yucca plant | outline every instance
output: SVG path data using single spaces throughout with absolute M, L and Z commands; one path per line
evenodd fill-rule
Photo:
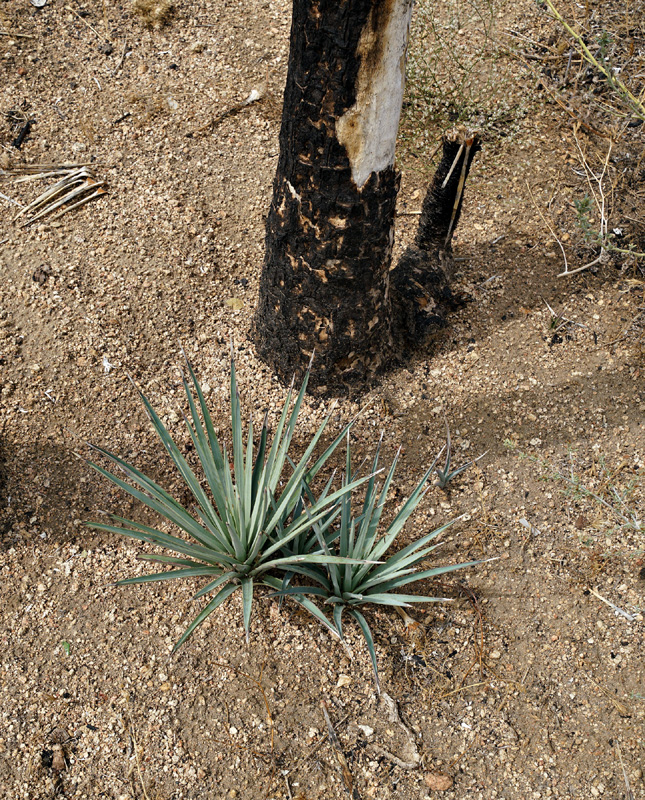
M 150 543 L 178 555 L 156 554 L 141 557 L 145 560 L 171 565 L 172 569 L 118 581 L 118 586 L 181 578 L 204 577 L 211 579 L 195 594 L 194 600 L 216 593 L 182 635 L 175 647 L 175 651 L 194 631 L 230 595 L 241 587 L 244 625 L 248 641 L 254 586 L 262 583 L 275 589 L 283 587 L 280 572 L 304 571 L 312 565 L 348 560 L 325 552 L 307 536 L 314 524 L 328 525 L 340 500 L 370 476 L 345 483 L 334 492 L 329 482 L 318 499 L 312 493 L 309 485 L 350 428 L 351 422 L 311 465 L 312 455 L 327 426 L 330 414 L 322 423 L 297 462 L 290 459 L 289 452 L 309 377 L 308 370 L 291 411 L 292 383 L 269 450 L 267 416 L 260 430 L 258 445 L 254 453 L 254 425 L 251 417 L 245 444 L 234 362 L 231 358 L 230 401 L 232 435 L 232 466 L 226 447 L 220 447 L 204 395 L 190 363 L 186 361 L 190 381 L 183 377 L 190 418 L 183 415 L 203 472 L 203 480 L 194 473 L 148 399 L 138 391 L 154 429 L 195 502 L 192 513 L 148 476 L 103 448 L 91 445 L 92 450 L 109 460 L 125 475 L 124 479 L 96 463 L 88 462 L 92 468 L 176 527 L 187 539 L 111 514 L 111 523 L 90 522 L 88 526 Z M 300 597 L 300 602 L 335 634 L 335 628 L 312 602 Z M 289 550 L 290 543 L 304 540 L 310 544 Z
M 310 519 L 321 549 L 328 560 L 308 567 L 306 573 L 318 585 L 283 586 L 276 595 L 292 597 L 301 604 L 308 594 L 333 607 L 333 624 L 339 636 L 343 639 L 342 616 L 345 611 L 358 622 L 372 661 L 377 692 L 380 688 L 374 641 L 368 623 L 358 607 L 370 604 L 404 608 L 420 602 L 444 602 L 446 598 L 398 593 L 396 590 L 415 582 L 481 563 L 476 561 L 421 570 L 415 569 L 440 545 L 431 543 L 457 520 L 451 521 L 417 539 L 389 558 L 385 557 L 425 494 L 426 486 L 436 466 L 436 459 L 383 533 L 379 531 L 380 520 L 399 457 L 398 452 L 381 488 L 376 482 L 380 444 L 377 448 L 360 515 L 354 516 L 352 512 L 351 488 L 359 482 L 352 476 L 350 444 L 347 435 L 346 466 L 338 501 L 339 508 L 338 525 L 334 535 L 323 529 L 319 520 Z
M 445 489 L 449 482 L 464 471 L 470 466 L 476 463 L 487 454 L 488 450 L 476 458 L 464 464 L 456 469 L 451 469 L 451 437 L 448 422 L 444 415 L 444 420 L 446 427 L 446 433 L 447 439 L 446 444 L 442 449 L 437 457 L 437 461 L 445 449 L 446 454 L 445 459 L 445 463 L 443 469 L 436 467 L 436 471 L 438 479 L 437 484 L 441 489 Z

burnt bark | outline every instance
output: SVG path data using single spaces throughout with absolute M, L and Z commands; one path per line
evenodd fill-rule
M 453 271 L 452 236 L 460 219 L 466 181 L 474 157 L 481 147 L 477 137 L 455 137 L 444 138 L 442 157 L 424 201 L 415 240 L 404 252 L 391 274 L 393 317 L 393 334 L 401 350 L 405 352 L 424 344 L 432 334 L 445 326 L 448 314 L 460 305 L 460 299 L 453 294 L 450 285 Z
M 310 386 L 338 390 L 351 383 L 362 382 L 379 368 L 392 351 L 388 278 L 394 233 L 394 213 L 400 177 L 393 166 L 372 174 L 361 187 L 355 184 L 346 147 L 337 140 L 336 122 L 355 105 L 360 64 L 359 42 L 366 27 L 373 28 L 376 49 L 381 18 L 397 0 L 294 0 L 290 57 L 280 137 L 280 152 L 266 232 L 266 250 L 260 286 L 260 298 L 255 320 L 255 335 L 260 354 L 285 379 L 305 368 L 315 348 L 316 356 Z
M 399 176 L 393 164 L 411 0 L 294 0 L 289 62 L 280 135 L 280 151 L 266 228 L 266 244 L 254 334 L 259 353 L 285 381 L 304 371 L 316 351 L 309 387 L 343 393 L 352 385 L 365 384 L 381 368 L 426 339 L 430 333 L 445 324 L 446 315 L 456 302 L 450 290 L 451 238 L 460 216 L 464 183 L 479 144 L 476 139 L 444 141 L 443 158 L 425 200 L 416 239 L 394 270 L 390 271 Z

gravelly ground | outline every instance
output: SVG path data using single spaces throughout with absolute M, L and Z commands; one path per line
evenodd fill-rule
M 562 280 L 556 247 L 531 203 L 525 180 L 541 198 L 558 179 L 574 182 L 568 117 L 538 94 L 520 68 L 508 91 L 520 92 L 530 111 L 512 137 L 490 139 L 476 164 L 456 245 L 460 287 L 472 297 L 434 347 L 380 380 L 354 433 L 358 454 L 369 454 L 383 428 L 386 457 L 404 447 L 393 510 L 444 443 L 444 411 L 450 423 L 457 461 L 488 454 L 443 492 L 434 486 L 405 539 L 463 513 L 442 550 L 446 562 L 496 555 L 499 559 L 438 586 L 420 586 L 455 598 L 454 602 L 419 611 L 413 630 L 389 612 L 372 613 L 385 693 L 395 700 L 398 716 L 374 692 L 369 660 L 357 632 L 348 626 L 349 657 L 308 618 L 261 595 L 249 647 L 245 646 L 238 598 L 233 598 L 171 659 L 170 649 L 193 615 L 193 584 L 114 588 L 113 580 L 145 571 L 132 545 L 84 528 L 103 509 L 139 514 L 74 456 L 86 439 L 108 447 L 172 486 L 173 479 L 125 374 L 133 375 L 182 443 L 180 341 L 196 366 L 219 424 L 225 429 L 229 339 L 234 340 L 244 408 L 278 411 L 286 392 L 257 358 L 248 339 L 262 257 L 263 228 L 277 151 L 280 98 L 287 58 L 288 3 L 186 2 L 163 31 L 146 30 L 126 7 L 112 6 L 50 4 L 38 13 L 26 3 L 4 2 L 0 27 L 15 34 L 1 37 L 0 112 L 23 109 L 36 122 L 18 155 L 9 145 L 15 134 L 7 119 L 2 129 L 3 157 L 31 163 L 89 160 L 110 194 L 58 220 L 18 229 L 6 203 L 0 221 L 1 504 L 0 795 L 9 798 L 225 798 L 342 798 L 351 774 L 354 796 L 369 798 L 621 798 L 645 798 L 643 567 L 644 384 L 639 272 L 622 272 L 617 264 Z M 417 210 L 429 168 L 414 157 L 407 128 L 401 209 Z M 299 435 L 303 441 L 329 408 L 328 400 L 307 398 Z M 348 765 L 344 773 L 328 738 L 320 701 L 326 702 Z M 342 399 L 331 423 L 336 431 L 369 397 Z M 25 204 L 37 189 L 3 178 L 0 191 Z M 398 247 L 413 233 L 414 216 L 400 216 Z M 546 302 L 573 323 L 555 332 Z M 255 89 L 263 100 L 224 117 Z M 52 768 L 62 746 L 65 769 Z

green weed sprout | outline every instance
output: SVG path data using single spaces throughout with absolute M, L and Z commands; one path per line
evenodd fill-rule
M 232 466 L 226 447 L 220 447 L 204 395 L 190 363 L 186 361 L 190 380 L 182 378 L 191 418 L 184 416 L 205 480 L 198 479 L 147 398 L 138 391 L 154 429 L 195 502 L 192 514 L 153 480 L 117 456 L 96 445 L 89 446 L 125 474 L 125 479 L 92 462 L 88 462 L 96 471 L 179 529 L 185 539 L 111 513 L 111 524 L 97 522 L 87 523 L 91 528 L 115 533 L 157 546 L 173 554 L 145 555 L 144 560 L 170 565 L 173 569 L 118 581 L 117 586 L 200 576 L 209 579 L 192 599 L 214 595 L 182 635 L 173 650 L 185 642 L 195 629 L 238 588 L 242 591 L 243 621 L 248 642 L 254 587 L 259 583 L 278 589 L 282 587 L 281 572 L 293 573 L 319 564 L 346 563 L 348 559 L 330 555 L 310 539 L 308 547 L 289 550 L 290 544 L 298 541 L 317 524 L 326 519 L 342 498 L 370 477 L 346 483 L 333 493 L 329 483 L 318 499 L 311 492 L 303 499 L 303 486 L 308 487 L 349 429 L 351 422 L 311 466 L 312 455 L 330 419 L 327 415 L 296 464 L 288 456 L 309 376 L 307 372 L 290 414 L 293 383 L 288 394 L 270 449 L 266 416 L 260 431 L 258 446 L 254 453 L 254 425 L 251 417 L 245 446 L 240 403 L 233 358 L 231 360 L 230 403 L 232 438 Z M 338 633 L 314 604 L 302 597 L 301 603 L 333 632 Z

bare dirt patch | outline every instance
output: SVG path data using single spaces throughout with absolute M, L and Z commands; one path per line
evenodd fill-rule
M 67 215 L 21 228 L 11 222 L 17 207 L 0 197 L 0 415 L 0 633 L 0 795 L 9 798 L 271 798 L 483 798 L 644 798 L 645 745 L 643 475 L 645 454 L 642 271 L 617 256 L 571 278 L 559 278 L 561 254 L 536 205 L 566 248 L 574 268 L 595 257 L 573 202 L 589 189 L 576 150 L 572 112 L 539 87 L 554 51 L 563 76 L 568 58 L 530 4 L 493 6 L 492 20 L 545 44 L 536 63 L 499 48 L 485 86 L 506 87 L 503 115 L 481 107 L 477 84 L 419 128 L 418 107 L 408 106 L 404 125 L 398 249 L 410 240 L 430 170 L 430 145 L 449 121 L 481 122 L 490 134 L 473 170 L 456 245 L 458 286 L 470 300 L 434 344 L 370 390 L 371 406 L 355 428 L 356 452 L 368 456 L 384 428 L 386 455 L 405 447 L 391 509 L 411 488 L 444 442 L 444 412 L 451 426 L 456 461 L 488 455 L 442 491 L 434 486 L 407 537 L 465 513 L 441 552 L 446 562 L 496 555 L 499 560 L 422 590 L 452 596 L 455 602 L 421 610 L 412 629 L 393 613 L 371 612 L 384 686 L 396 709 L 375 697 L 369 659 L 358 632 L 347 626 L 351 660 L 313 620 L 264 596 L 257 604 L 250 647 L 245 645 L 239 599 L 233 597 L 174 658 L 171 648 L 194 614 L 191 585 L 114 588 L 113 581 L 145 570 L 130 543 L 90 532 L 81 524 L 105 510 L 140 514 L 73 455 L 88 438 L 138 464 L 171 489 L 174 479 L 125 375 L 134 377 L 182 441 L 180 341 L 193 361 L 222 429 L 227 425 L 228 346 L 233 336 L 245 409 L 277 411 L 286 392 L 257 358 L 248 338 L 263 252 L 263 228 L 276 161 L 280 102 L 288 54 L 288 2 L 178 4 L 166 27 L 146 28 L 128 6 L 50 3 L 39 11 L 18 0 L 1 4 L 1 164 L 87 162 L 110 193 Z M 630 128 L 612 170 L 630 169 L 633 181 L 616 200 L 613 220 L 638 242 L 638 171 L 632 156 L 641 128 Z M 23 205 L 44 187 L 3 178 L 0 191 Z M 328 401 L 308 397 L 302 441 L 330 407 Z M 608 142 L 579 127 L 575 134 L 600 164 Z M 367 398 L 343 399 L 333 422 L 337 430 Z M 437 12 L 446 31 L 455 9 L 447 3 Z M 475 17 L 458 22 L 459 43 L 475 24 Z M 331 741 L 321 702 L 325 703 L 338 743 Z M 10 145 L 32 119 L 19 151 Z M 262 99 L 244 104 L 255 89 Z

